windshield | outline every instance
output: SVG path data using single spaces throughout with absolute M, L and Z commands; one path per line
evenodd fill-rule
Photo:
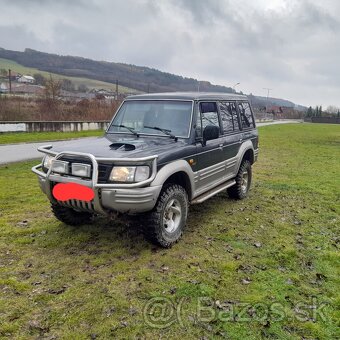
M 172 136 L 188 138 L 192 112 L 192 101 L 173 101 L 159 100 L 155 101 L 151 100 L 134 100 L 124 102 L 120 109 L 114 118 L 107 132 L 110 133 L 132 133 L 131 130 L 138 134 L 149 134 L 165 136 L 174 135 Z

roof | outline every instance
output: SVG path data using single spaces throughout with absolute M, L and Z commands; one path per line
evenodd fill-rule
M 25 75 L 24 75 L 21 77 L 31 80 L 35 80 L 34 77 Z
M 247 96 L 243 95 L 239 95 L 231 93 L 215 92 L 217 93 L 211 92 L 169 92 L 167 93 L 155 93 L 149 94 L 133 95 L 126 98 L 126 100 L 147 100 L 145 99 L 152 100 L 166 99 L 175 100 L 247 100 Z
M 34 85 L 19 85 L 12 87 L 12 92 L 15 93 L 27 93 L 38 94 L 42 94 L 44 89 L 42 86 Z

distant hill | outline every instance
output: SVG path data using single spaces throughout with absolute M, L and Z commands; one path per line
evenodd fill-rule
M 225 92 L 229 93 L 234 92 L 233 88 L 212 84 L 208 81 L 199 81 L 196 79 L 184 77 L 164 72 L 151 68 L 120 63 L 101 61 L 97 61 L 86 58 L 71 56 L 63 56 L 41 52 L 27 48 L 23 52 L 8 50 L 0 48 L 0 58 L 12 60 L 24 66 L 37 69 L 44 71 L 67 76 L 86 78 L 113 84 L 118 80 L 120 85 L 132 89 L 144 92 L 152 92 L 195 91 L 199 88 L 200 91 L 214 92 Z M 282 99 L 270 98 L 268 104 L 273 105 L 295 107 L 294 103 Z M 266 97 L 250 96 L 254 106 L 266 106 Z
M 36 51 L 28 48 L 23 52 L 13 51 L 4 49 L 0 49 L 0 58 L 13 60 L 22 65 L 39 69 L 39 70 L 61 74 L 66 76 L 83 77 L 89 78 L 111 83 L 115 83 L 117 79 L 120 85 L 130 88 L 145 92 L 184 91 L 192 91 L 197 89 L 199 82 L 195 79 L 187 78 L 159 71 L 151 68 L 119 63 L 100 61 L 96 61 L 86 58 L 70 56 L 63 56 Z M 209 82 L 200 82 L 200 90 L 205 91 L 228 92 L 232 92 L 232 88 L 217 85 L 213 85 Z
M 0 58 L 0 69 L 10 69 L 17 73 L 34 76 L 34 75 L 39 73 L 46 78 L 49 78 L 50 74 L 55 80 L 69 79 L 77 88 L 81 85 L 85 85 L 88 89 L 97 88 L 103 89 L 111 91 L 115 91 L 116 86 L 114 84 L 93 79 L 86 78 L 82 77 L 74 77 L 62 75 L 51 72 L 42 71 L 36 68 L 24 66 L 16 62 L 16 61 L 3 58 Z M 137 92 L 136 90 L 121 86 L 119 86 L 119 93 L 128 94 Z M 1 81 L 1 77 L 4 81 L 4 76 L 0 77 L 0 83 Z
M 293 108 L 296 110 L 301 111 L 306 111 L 307 107 L 301 105 L 295 104 L 295 103 L 288 100 L 277 98 L 269 97 L 267 100 L 267 97 L 261 96 L 255 96 L 251 94 L 248 97 L 254 107 L 260 107 L 258 108 L 269 106 L 277 106 Z

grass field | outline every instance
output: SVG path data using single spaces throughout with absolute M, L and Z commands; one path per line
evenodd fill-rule
M 49 210 L 49 203 L 38 188 L 37 180 L 30 170 L 34 161 L 0 167 L 0 336 L 19 339 L 36 338 L 96 339 L 119 338 L 154 339 L 164 338 L 203 339 L 213 338 L 242 339 L 335 339 L 340 337 L 340 268 L 339 263 L 340 227 L 340 125 L 292 124 L 260 127 L 260 158 L 254 167 L 253 186 L 248 199 L 235 202 L 222 194 L 200 205 L 191 207 L 187 228 L 183 239 L 170 250 L 160 249 L 146 242 L 138 230 L 138 221 L 100 219 L 93 225 L 73 228 L 56 221 Z
M 57 140 L 64 140 L 68 139 L 103 135 L 104 131 L 100 130 L 90 130 L 88 131 L 64 132 L 37 132 L 27 133 L 23 132 L 15 133 L 0 133 L 0 145 L 3 144 L 22 143 L 35 142 Z
M 11 60 L 0 58 L 0 69 L 6 69 L 6 70 L 10 69 L 18 73 L 29 75 L 34 75 L 35 73 L 39 73 L 45 77 L 49 78 L 51 73 L 53 78 L 57 80 L 62 79 L 69 79 L 77 86 L 81 85 L 85 85 L 90 88 L 101 88 L 109 90 L 115 91 L 115 84 L 105 82 L 97 80 L 87 78 L 66 76 L 39 70 L 39 69 L 27 67 L 17 63 L 17 62 Z M 119 93 L 125 93 L 138 92 L 138 91 L 123 86 L 119 86 Z

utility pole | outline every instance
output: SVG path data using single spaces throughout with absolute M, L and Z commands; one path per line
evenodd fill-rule
M 148 93 L 150 93 L 150 83 L 148 83 L 147 92 Z
M 200 81 L 198 81 L 197 88 L 197 92 L 200 92 Z
M 269 94 L 271 90 L 274 90 L 271 88 L 262 88 L 266 90 L 267 90 L 267 94 L 266 107 L 266 111 L 265 116 L 267 119 L 267 112 L 269 104 Z
M 11 77 L 11 69 L 8 70 L 9 85 L 9 89 L 10 93 L 12 92 L 12 88 Z
M 119 96 L 118 87 L 118 78 L 116 81 L 116 100 L 118 100 L 118 94 Z

